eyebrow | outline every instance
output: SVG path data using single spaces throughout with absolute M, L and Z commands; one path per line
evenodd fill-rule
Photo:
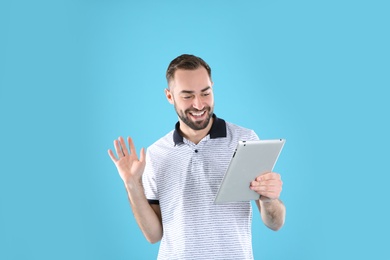
M 196 91 L 183 90 L 179 92 L 181 93 L 179 94 L 184 94 L 182 93 L 187 94 L 192 94 Z M 201 90 L 201 92 L 204 92 L 212 88 L 209 86 L 207 86 L 207 87 Z

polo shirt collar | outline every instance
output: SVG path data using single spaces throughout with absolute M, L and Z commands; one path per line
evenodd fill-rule
M 222 138 L 227 136 L 226 126 L 226 122 L 223 119 L 219 118 L 214 114 L 213 115 L 213 123 L 210 130 L 208 134 L 210 135 L 210 139 L 218 138 Z M 175 129 L 173 135 L 173 140 L 175 145 L 177 145 L 181 143 L 183 143 L 183 137 L 180 133 L 180 122 L 178 121 L 175 126 Z

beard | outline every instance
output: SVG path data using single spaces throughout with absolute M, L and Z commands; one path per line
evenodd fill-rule
M 180 111 L 177 109 L 176 104 L 174 104 L 175 110 L 177 114 L 183 123 L 184 123 L 189 127 L 194 130 L 200 130 L 205 129 L 208 125 L 213 115 L 213 109 L 210 107 L 206 107 L 202 110 L 192 109 L 188 109 L 183 112 L 182 110 Z M 196 112 L 198 113 L 202 111 L 206 111 L 204 112 L 207 113 L 207 117 L 204 119 L 199 121 L 193 120 L 188 116 L 189 112 Z

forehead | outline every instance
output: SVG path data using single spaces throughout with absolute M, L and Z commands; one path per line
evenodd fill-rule
M 171 86 L 180 91 L 183 90 L 200 91 L 200 90 L 205 88 L 206 87 L 211 87 L 212 83 L 207 71 L 204 67 L 199 67 L 198 69 L 192 70 L 186 70 L 180 69 L 176 71 L 174 75 L 174 80 L 173 78 Z

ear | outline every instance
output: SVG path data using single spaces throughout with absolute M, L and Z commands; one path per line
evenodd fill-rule
M 174 101 L 173 96 L 170 90 L 166 88 L 164 91 L 165 91 L 165 94 L 167 99 L 170 104 L 174 104 Z

